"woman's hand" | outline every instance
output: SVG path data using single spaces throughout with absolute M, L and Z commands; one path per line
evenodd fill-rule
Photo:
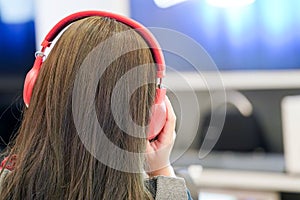
M 157 137 L 157 139 L 151 142 L 147 140 L 146 155 L 146 160 L 147 164 L 146 169 L 147 174 L 151 177 L 160 175 L 169 176 L 175 176 L 174 171 L 170 163 L 170 155 L 175 141 L 176 135 L 175 130 L 176 120 L 176 116 L 173 109 L 171 104 L 167 96 L 165 100 L 167 111 L 167 117 L 166 122 L 162 130 Z

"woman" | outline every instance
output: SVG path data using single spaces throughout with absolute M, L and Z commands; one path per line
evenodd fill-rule
M 165 125 L 158 136 L 150 141 L 146 139 L 147 125 L 150 119 L 150 109 L 154 102 L 155 92 L 156 71 L 152 54 L 144 39 L 130 27 L 111 18 L 106 17 L 92 16 L 72 23 L 59 38 L 43 64 L 32 93 L 29 107 L 24 110 L 22 123 L 17 136 L 9 152 L 9 160 L 16 159 L 14 169 L 10 171 L 2 170 L 0 198 L 5 199 L 188 199 L 184 180 L 176 177 L 172 167 L 169 162 L 170 153 L 174 143 L 175 115 L 168 99 L 166 97 L 167 119 Z M 119 151 L 134 153 L 132 157 L 124 161 L 124 166 L 112 163 L 122 160 L 122 156 L 118 157 L 113 152 L 109 152 L 102 143 L 105 138 Z M 97 120 L 101 130 L 93 129 L 92 116 L 88 111 L 80 112 L 90 106 L 83 103 L 92 99 Z M 99 72 L 99 79 L 89 81 L 98 83 L 94 94 L 87 80 Z M 123 119 L 122 112 L 126 112 L 125 107 L 129 107 L 131 122 Z M 132 84 L 137 85 L 142 82 L 147 83 L 136 88 L 132 94 L 128 91 Z M 86 71 L 86 66 L 93 66 L 101 71 Z M 84 124 L 88 124 L 89 130 L 80 131 Z M 132 121 L 140 125 L 136 127 L 131 127 Z M 121 85 L 122 90 L 116 91 L 116 85 Z M 119 112 L 113 112 L 111 108 L 117 107 Z M 82 72 L 87 79 L 81 80 Z M 119 55 L 124 48 L 129 50 Z M 126 127 L 126 130 L 120 128 L 120 124 Z M 142 172 L 147 171 L 148 179 Z M 103 130 L 104 136 L 98 137 Z M 101 160 L 103 155 L 107 160 Z M 121 79 L 123 84 L 118 84 Z M 80 86 L 80 91 L 75 90 Z M 115 34 L 125 32 L 126 34 Z M 120 123 L 115 122 L 119 119 Z

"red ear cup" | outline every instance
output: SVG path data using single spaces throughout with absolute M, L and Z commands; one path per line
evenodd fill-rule
M 33 88 L 35 83 L 37 79 L 38 74 L 41 67 L 43 61 L 43 57 L 39 56 L 37 56 L 35 61 L 34 64 L 33 68 L 27 73 L 25 80 L 23 92 L 23 99 L 26 106 L 28 107 L 28 106 L 30 102 L 31 97 Z
M 151 109 L 151 115 L 150 122 L 148 126 L 147 139 L 150 140 L 154 139 L 161 131 L 163 128 L 166 122 L 167 114 L 166 106 L 165 102 L 166 90 L 165 88 L 158 88 L 157 87 L 156 92 L 155 102 Z

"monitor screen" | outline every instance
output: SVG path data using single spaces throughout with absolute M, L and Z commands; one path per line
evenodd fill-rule
M 167 28 L 178 31 L 190 37 L 200 44 L 208 53 L 221 71 L 240 70 L 281 70 L 300 69 L 300 60 L 299 56 L 300 48 L 300 1 L 296 0 L 287 1 L 285 0 L 258 0 L 249 5 L 243 6 L 222 5 L 222 8 L 209 3 L 218 1 L 182 0 L 178 0 L 173 4 L 168 5 L 167 3 L 172 1 L 155 0 L 147 1 L 131 0 L 131 17 L 149 27 L 160 27 Z M 186 62 L 178 62 L 178 58 L 166 53 L 166 63 L 178 70 L 187 70 L 191 69 Z M 198 66 L 201 69 L 210 70 L 204 66 Z
M 33 15 L 34 12 L 33 7 L 33 1 L 28 1 L 14 0 L 12 1 L 0 0 L 0 71 L 1 77 L 7 78 L 7 75 L 12 75 L 16 76 L 21 75 L 23 76 L 32 66 L 34 59 L 34 53 L 36 49 L 35 40 L 34 18 Z
M 18 129 L 20 123 L 22 108 L 21 109 L 22 91 L 23 83 L 26 72 L 32 67 L 34 60 L 34 54 L 36 49 L 35 40 L 34 17 L 33 0 L 0 0 L 0 138 L 1 136 L 0 145 L 0 151 L 4 148 L 12 136 Z

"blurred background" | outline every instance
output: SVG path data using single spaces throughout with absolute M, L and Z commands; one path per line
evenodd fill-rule
M 178 117 L 177 138 L 172 158 L 178 174 L 185 177 L 195 199 L 199 197 L 204 200 L 214 199 L 255 200 L 300 199 L 300 182 L 299 145 L 289 141 L 300 141 L 298 118 L 287 118 L 293 128 L 286 128 L 283 118 L 297 111 L 300 100 L 290 106 L 289 113 L 285 108 L 290 101 L 283 101 L 283 99 L 300 95 L 300 1 L 296 0 L 151 0 L 144 1 L 136 0 L 109 1 L 99 0 L 79 0 L 73 3 L 62 0 L 40 1 L 28 0 L 0 0 L 0 134 L 1 138 L 0 147 L 3 148 L 18 128 L 21 111 L 23 107 L 22 96 L 23 81 L 26 73 L 33 65 L 35 51 L 39 50 L 39 45 L 43 38 L 56 22 L 67 15 L 79 10 L 106 10 L 129 16 L 148 27 L 165 28 L 180 32 L 201 46 L 207 54 L 201 55 L 186 47 L 186 54 L 199 56 L 199 60 L 206 60 L 205 56 L 209 56 L 214 66 L 206 62 L 200 62 L 195 66 L 180 55 L 165 51 L 166 63 L 169 67 L 165 82 L 170 89 L 168 94 L 175 108 Z M 224 124 L 217 128 L 221 133 L 219 139 L 207 132 L 211 124 L 212 112 L 221 119 L 226 109 Z M 203 158 L 199 157 L 199 151 L 205 139 L 218 140 L 211 153 Z M 212 85 L 212 90 L 207 87 L 203 77 L 212 77 L 220 75 L 223 85 Z M 212 109 L 212 93 L 219 93 L 227 95 L 225 99 Z M 184 48 L 186 44 L 171 37 L 167 40 Z M 188 82 L 189 87 L 184 86 L 174 71 L 179 72 L 184 81 Z M 164 38 L 157 36 L 164 50 Z

